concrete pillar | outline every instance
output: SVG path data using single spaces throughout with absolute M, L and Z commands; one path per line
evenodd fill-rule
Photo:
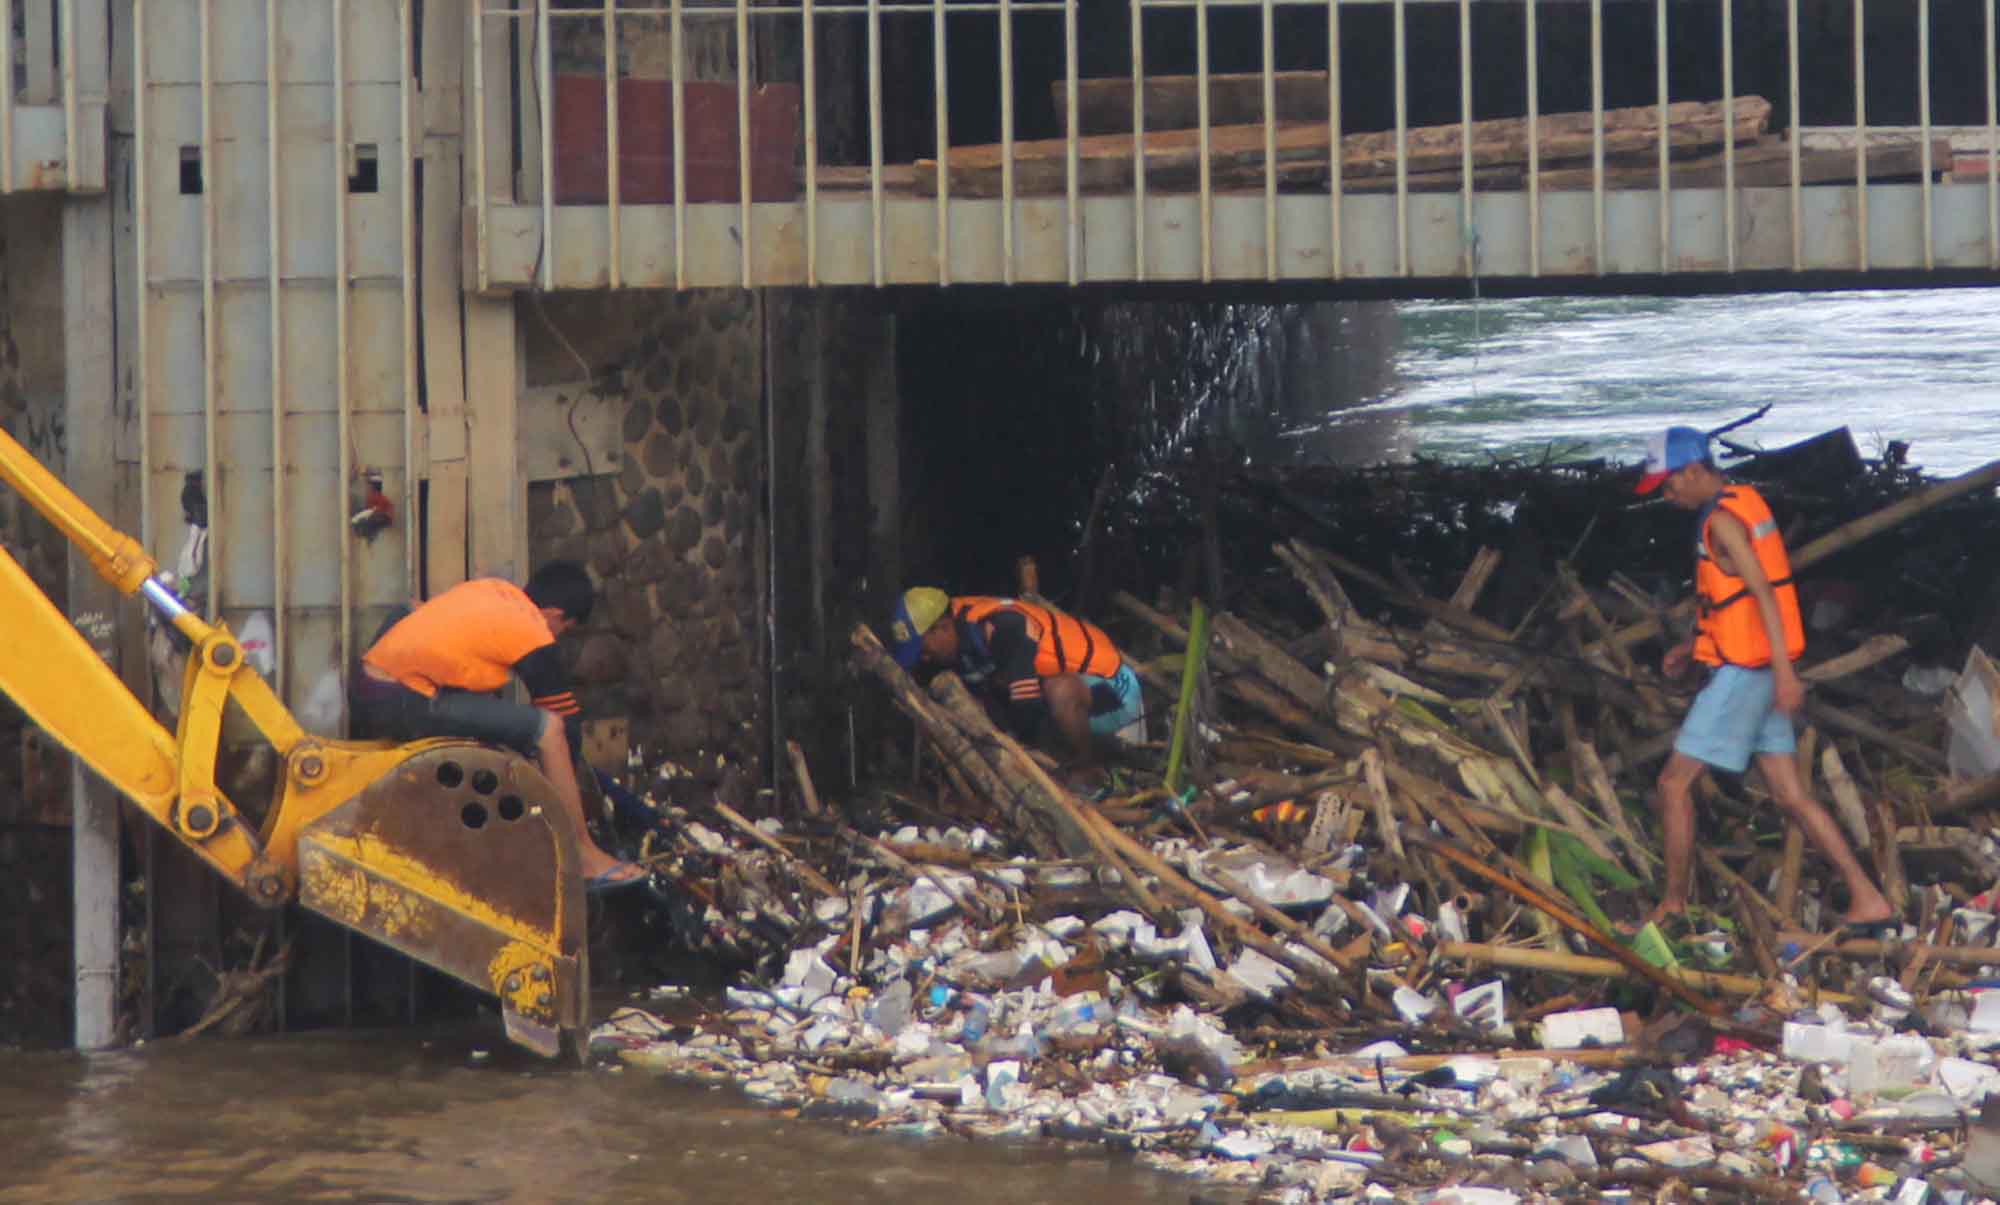
M 84 502 L 108 517 L 116 514 L 117 484 L 116 440 L 118 392 L 114 348 L 113 203 L 109 196 L 67 199 L 61 212 L 66 428 L 70 435 L 63 472 L 66 482 Z M 78 763 L 73 780 L 73 829 L 75 1044 L 83 1050 L 113 1045 L 117 1037 L 120 875 L 119 862 L 120 796 Z M 118 664 L 116 641 L 120 596 L 97 576 L 84 557 L 72 548 L 69 559 L 68 596 L 70 618 L 111 665 Z

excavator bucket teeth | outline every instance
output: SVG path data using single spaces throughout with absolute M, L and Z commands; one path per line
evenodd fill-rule
M 476 744 L 426 745 L 342 805 L 302 830 L 298 842 L 301 902 L 314 911 L 499 998 L 509 1038 L 548 1057 L 560 1052 L 562 1034 L 579 1035 L 588 1020 L 585 903 L 572 826 L 545 779 L 523 758 Z

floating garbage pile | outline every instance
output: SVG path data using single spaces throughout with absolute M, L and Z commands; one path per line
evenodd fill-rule
M 1661 679 L 1657 651 L 1686 609 L 1622 577 L 1585 582 L 1562 530 L 1546 530 L 1538 596 L 1508 624 L 1481 598 L 1505 554 L 1480 548 L 1448 594 L 1393 558 L 1288 535 L 1243 610 L 1167 609 L 1122 594 L 1115 601 L 1159 724 L 1088 797 L 1049 761 L 994 727 L 978 700 L 950 673 L 921 685 L 900 670 L 865 625 L 853 633 L 855 661 L 915 724 L 926 753 L 911 782 L 852 801 L 822 801 L 794 748 L 795 806 L 764 820 L 660 780 L 644 784 L 661 817 L 645 849 L 686 943 L 749 968 L 720 1002 L 622 1011 L 594 1035 L 594 1047 L 633 1066 L 736 1085 L 767 1103 L 894 1133 L 1092 1140 L 1268 1200 L 1972 1200 L 2000 1194 L 2000 996 L 1983 977 L 2000 965 L 2000 852 L 1985 808 L 2000 798 L 1999 675 L 1976 647 L 1948 665 L 1918 662 L 1906 631 L 1822 622 L 1806 657 L 1800 764 L 1900 913 L 1900 933 L 1863 941 L 1838 930 L 1839 877 L 1813 857 L 1753 777 L 1704 776 L 1695 902 L 1684 923 L 1622 932 L 1660 893 L 1649 788 L 1695 685 Z M 1991 531 L 2000 463 L 1950 482 L 1906 481 L 1866 514 L 1827 525 L 1772 488 L 1802 582 L 1817 563 L 1951 513 L 1960 532 Z

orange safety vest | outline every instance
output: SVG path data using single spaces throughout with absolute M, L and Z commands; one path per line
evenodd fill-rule
M 1789 658 L 1795 661 L 1805 649 L 1805 635 L 1788 556 L 1770 508 L 1760 493 L 1749 485 L 1734 484 L 1725 487 L 1701 519 L 1696 544 L 1696 590 L 1699 621 L 1694 657 L 1705 664 L 1759 667 L 1770 664 L 1772 653 L 1761 610 L 1741 578 L 1726 573 L 1713 557 L 1709 544 L 1709 525 L 1717 509 L 1728 511 L 1745 525 L 1750 537 L 1750 546 L 1774 592 Z
M 1025 616 L 1030 634 L 1038 641 L 1035 670 L 1043 678 L 1071 672 L 1110 678 L 1122 668 L 1122 659 L 1108 635 L 1095 625 L 1046 606 L 1009 598 L 973 596 L 952 599 L 950 612 L 958 619 L 975 624 L 997 611 L 1010 610 Z

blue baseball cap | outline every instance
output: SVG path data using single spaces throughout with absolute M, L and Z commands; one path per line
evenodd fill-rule
M 1642 476 L 1634 489 L 1637 494 L 1647 494 L 1658 488 L 1670 474 L 1690 464 L 1704 462 L 1710 458 L 1708 436 L 1700 430 L 1684 426 L 1675 426 L 1653 436 L 1649 441 Z

